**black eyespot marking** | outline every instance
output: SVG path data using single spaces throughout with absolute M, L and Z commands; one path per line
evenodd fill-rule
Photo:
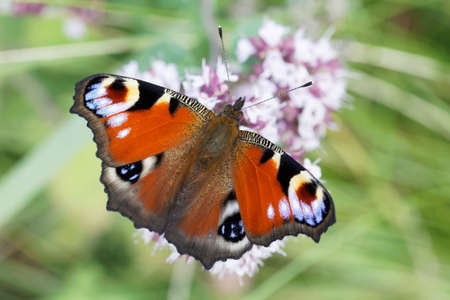
M 125 85 L 124 84 L 125 80 L 121 78 L 117 78 L 108 88 L 114 90 L 121 91 L 126 89 Z
M 132 183 L 133 184 L 137 182 L 139 178 L 143 168 L 141 160 L 137 162 L 129 164 L 119 167 L 116 168 L 116 173 L 119 177 L 121 179 L 124 181 L 128 181 Z
M 148 109 L 150 109 L 156 102 L 164 93 L 164 88 L 163 88 L 159 86 L 148 83 L 138 80 L 139 94 L 139 98 L 137 102 L 128 110 L 130 111 Z
M 236 197 L 235 191 L 233 190 L 231 190 L 226 199 L 227 200 L 234 200 L 238 199 Z
M 285 153 L 281 155 L 279 168 L 278 170 L 277 179 L 280 183 L 282 187 L 283 192 L 287 195 L 288 195 L 288 191 L 290 179 L 294 176 L 298 174 L 302 171 L 306 169 L 291 157 Z
M 317 183 L 313 180 L 314 181 L 311 181 L 305 184 L 304 188 L 311 196 L 315 196 L 316 194 L 317 187 Z
M 156 155 L 156 159 L 158 160 L 156 160 L 154 168 L 156 168 L 160 166 L 163 158 L 163 153 L 160 153 Z
M 173 97 L 171 97 L 169 105 L 169 111 L 172 116 L 175 112 L 176 112 L 179 107 L 179 100 Z
M 237 198 L 234 190 L 231 190 L 230 192 L 224 200 L 223 205 L 225 207 L 229 201 L 236 201 Z
M 239 213 L 236 213 L 226 218 L 223 223 L 219 226 L 218 233 L 220 235 L 227 241 L 234 242 L 238 242 L 242 240 L 245 236 L 245 231 L 241 217 Z
M 265 149 L 260 159 L 260 164 L 262 164 L 266 162 L 272 158 L 274 154 L 274 151 L 270 149 Z

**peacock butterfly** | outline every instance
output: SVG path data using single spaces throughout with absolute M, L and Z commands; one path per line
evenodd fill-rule
M 207 270 L 217 261 L 240 257 L 255 244 L 268 246 L 271 242 L 287 235 L 306 234 L 317 242 L 328 227 L 335 223 L 335 211 L 331 196 L 319 181 L 307 170 L 278 146 L 256 133 L 239 129 L 244 100 L 240 98 L 232 105 L 226 105 L 222 113 L 216 115 L 195 99 L 166 88 L 139 80 L 110 74 L 95 74 L 80 81 L 75 87 L 74 104 L 70 111 L 86 119 L 94 134 L 94 139 L 98 147 L 97 155 L 102 161 L 102 171 L 101 180 L 108 195 L 107 209 L 119 212 L 132 220 L 137 228 L 147 228 L 165 236 L 167 240 L 175 245 L 179 253 L 191 255 L 200 261 Z

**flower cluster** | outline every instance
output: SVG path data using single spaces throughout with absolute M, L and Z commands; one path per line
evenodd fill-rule
M 341 107 L 346 94 L 346 83 L 344 77 L 345 73 L 330 42 L 330 33 L 317 40 L 312 40 L 306 37 L 304 30 L 298 30 L 293 35 L 289 35 L 289 29 L 266 18 L 256 37 L 241 39 L 238 43 L 236 55 L 239 61 L 243 63 L 251 57 L 257 58 L 252 67 L 252 73 L 244 79 L 254 87 L 253 96 L 249 99 L 250 103 L 275 95 L 277 98 L 264 107 L 257 106 L 254 110 L 249 110 L 246 115 L 251 125 L 258 125 L 263 127 L 267 124 L 273 125 L 274 131 L 269 137 L 275 142 L 282 144 L 285 149 L 298 160 L 306 152 L 316 149 L 320 144 L 320 139 L 325 135 L 326 129 L 335 127 L 330 114 Z M 314 84 L 309 88 L 287 92 L 311 80 Z
M 225 261 L 217 261 L 210 270 L 211 273 L 220 277 L 231 275 L 236 275 L 242 284 L 242 279 L 246 276 L 251 277 L 256 274 L 260 266 L 264 265 L 264 260 L 270 257 L 275 253 L 278 253 L 285 256 L 286 254 L 282 249 L 284 245 L 284 239 L 272 242 L 268 247 L 255 245 L 250 250 L 243 254 L 240 259 L 229 259 Z M 153 252 L 169 247 L 171 253 L 166 260 L 167 263 L 172 263 L 183 256 L 188 264 L 194 261 L 193 257 L 179 254 L 175 246 L 167 241 L 163 235 L 160 235 L 145 228 L 139 228 L 135 234 L 136 242 L 142 241 L 146 244 L 154 241 Z
M 179 91 L 197 99 L 209 108 L 219 112 L 226 103 L 232 103 L 240 96 L 247 96 L 247 105 L 274 96 L 273 100 L 244 109 L 244 124 L 247 129 L 254 130 L 276 143 L 282 144 L 288 152 L 299 158 L 306 152 L 317 148 L 326 129 L 332 126 L 331 112 L 339 108 L 345 95 L 345 81 L 343 77 L 343 71 L 327 35 L 316 41 L 307 38 L 301 29 L 292 36 L 288 36 L 289 29 L 270 20 L 265 20 L 256 37 L 239 40 L 236 54 L 239 61 L 244 62 L 252 56 L 256 58 L 253 62 L 251 74 L 227 74 L 225 65 L 219 57 L 215 69 L 203 60 L 200 74 L 185 73 L 183 81 L 175 65 L 159 60 L 154 60 L 148 69 L 140 71 L 137 63 L 133 61 L 123 67 L 118 73 L 127 76 L 141 79 Z M 266 258 L 275 253 L 283 254 L 284 241 L 275 241 L 267 247 L 255 245 L 239 259 L 232 259 L 216 262 L 210 271 L 221 276 L 234 273 L 240 280 L 245 276 L 253 276 Z M 146 243 L 154 241 L 154 250 L 168 246 L 172 251 L 166 262 L 172 262 L 181 256 L 174 245 L 170 244 L 163 236 L 145 229 L 139 229 L 135 236 Z M 312 162 L 306 158 L 303 165 L 311 171 L 316 178 L 321 179 L 321 170 L 316 161 Z M 286 93 L 292 89 L 310 80 L 314 82 L 311 88 Z M 186 256 L 187 261 L 191 261 L 192 257 Z
M 61 16 L 65 16 L 62 30 L 67 37 L 71 39 L 79 39 L 83 37 L 87 30 L 87 24 L 93 23 L 99 20 L 102 14 L 95 10 L 76 7 L 59 7 L 48 5 L 44 3 L 22 2 L 10 1 L 6 0 L 0 4 L 0 11 L 19 17 L 30 15 Z
M 202 67 L 200 76 L 186 73 L 186 79 L 183 84 L 184 93 L 191 97 L 196 98 L 210 109 L 217 111 L 221 109 L 224 104 L 229 102 L 232 100 L 229 96 L 229 87 L 226 81 L 235 82 L 238 80 L 238 76 L 233 74 L 227 75 L 226 68 L 221 59 L 220 56 L 215 69 L 207 64 L 205 59 L 202 60 Z

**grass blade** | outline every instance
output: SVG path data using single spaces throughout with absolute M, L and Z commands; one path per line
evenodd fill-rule
M 89 133 L 84 129 L 85 125 L 81 119 L 77 118 L 70 118 L 62 123 L 55 132 L 34 149 L 8 173 L 1 178 L 0 185 L 0 195 L 2 195 L 2 200 L 0 203 L 0 227 L 4 225 L 29 202 L 33 195 L 45 186 L 74 154 L 78 152 L 89 140 Z

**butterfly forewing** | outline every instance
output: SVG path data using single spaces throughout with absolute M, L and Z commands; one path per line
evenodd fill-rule
M 335 215 L 333 202 L 328 192 L 313 175 L 280 148 L 256 133 L 245 131 L 240 131 L 239 141 L 235 150 L 234 159 L 233 177 L 237 198 L 239 202 L 244 226 L 249 240 L 255 244 L 268 245 L 273 241 L 288 235 L 306 234 L 318 242 L 322 233 L 335 222 Z
M 194 99 L 186 97 L 159 86 L 135 79 L 120 76 L 105 74 L 97 74 L 86 78 L 76 85 L 75 96 L 75 102 L 71 111 L 80 115 L 88 120 L 88 125 L 94 132 L 94 138 L 98 146 L 98 156 L 109 165 L 117 166 L 132 163 L 173 148 L 199 133 L 207 121 L 213 117 L 212 113 Z M 194 104 L 190 105 L 183 104 L 183 100 Z

